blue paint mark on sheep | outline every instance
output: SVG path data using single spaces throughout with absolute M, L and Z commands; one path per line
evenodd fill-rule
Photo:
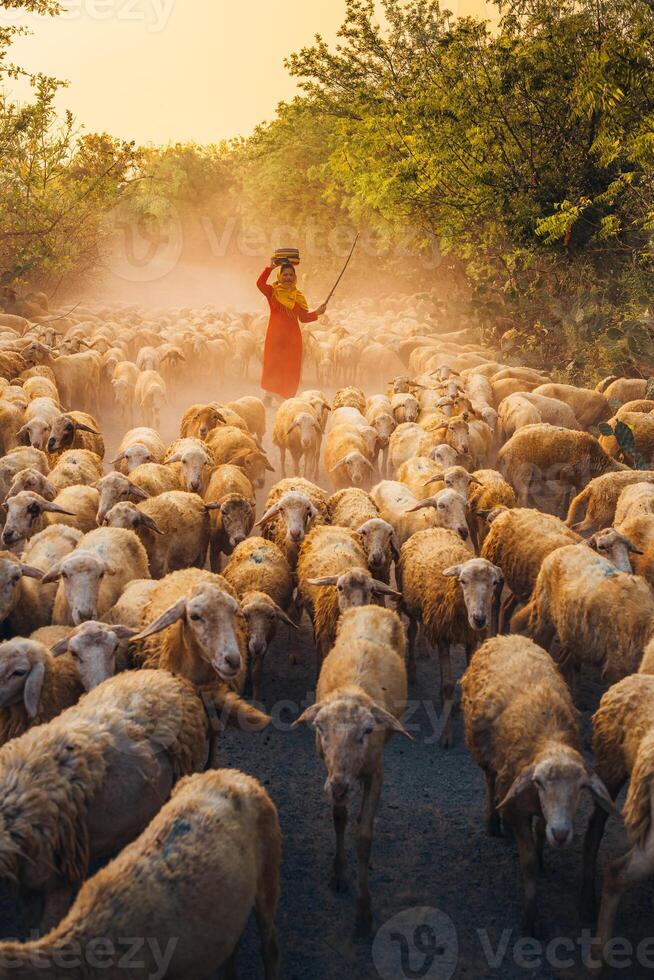
M 173 825 L 167 837 L 162 849 L 162 855 L 164 859 L 167 859 L 173 846 L 178 839 L 190 833 L 192 828 L 189 822 L 178 818 Z
M 258 565 L 262 564 L 264 560 L 264 555 L 260 552 L 253 552 L 251 557 L 253 562 Z

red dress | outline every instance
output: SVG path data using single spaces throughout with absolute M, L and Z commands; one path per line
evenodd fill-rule
M 273 288 L 267 281 L 272 271 L 272 267 L 266 267 L 257 281 L 257 287 L 268 299 L 271 313 L 265 341 L 261 387 L 265 390 L 285 398 L 293 397 L 297 392 L 300 383 L 303 348 L 302 337 L 298 321 L 309 323 L 318 320 L 318 313 L 306 311 L 297 303 L 292 311 L 280 304 L 273 296 Z

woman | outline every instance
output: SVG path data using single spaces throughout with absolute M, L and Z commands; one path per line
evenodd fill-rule
M 267 297 L 271 312 L 265 343 L 261 386 L 267 393 L 266 402 L 270 404 L 273 393 L 285 399 L 294 396 L 298 389 L 301 375 L 303 343 L 299 322 L 306 323 L 314 322 L 326 312 L 326 303 L 309 313 L 306 299 L 297 286 L 297 278 L 294 266 L 290 263 L 282 264 L 278 269 L 276 281 L 272 286 L 267 281 L 275 264 L 272 260 L 270 265 L 264 269 L 257 282 L 258 289 Z

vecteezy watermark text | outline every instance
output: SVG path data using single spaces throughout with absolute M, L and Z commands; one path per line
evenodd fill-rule
M 15 956 L 3 952 L 0 956 L 0 967 L 9 970 L 28 965 L 37 973 L 43 970 L 42 976 L 47 976 L 46 971 L 55 967 L 60 970 L 77 970 L 84 966 L 97 970 L 119 969 L 130 970 L 153 970 L 149 974 L 143 973 L 147 980 L 161 980 L 167 974 L 178 943 L 178 938 L 170 938 L 165 945 L 156 938 L 129 937 L 114 939 L 95 937 L 85 944 L 75 940 L 56 943 L 45 952 L 41 948 L 32 950 L 23 946 Z
M 176 0 L 63 0 L 58 19 L 65 21 L 77 21 L 83 19 L 104 22 L 113 20 L 144 25 L 150 34 L 162 32 L 168 26 Z M 18 11 L 12 8 L 0 10 L 0 19 L 14 22 L 29 21 L 34 15 L 27 12 Z

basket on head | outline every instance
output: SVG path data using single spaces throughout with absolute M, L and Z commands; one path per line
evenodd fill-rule
M 283 264 L 291 264 L 295 266 L 300 263 L 300 254 L 298 248 L 279 248 L 274 252 L 273 262 L 276 267 Z

